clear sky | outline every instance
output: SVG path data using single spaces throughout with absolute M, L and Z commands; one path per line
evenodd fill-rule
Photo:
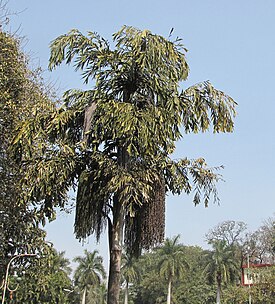
M 246 221 L 250 230 L 254 230 L 260 226 L 263 221 L 274 214 L 275 208 L 275 135 L 275 105 L 274 101 L 275 67 L 275 1 L 271 0 L 168 0 L 141 0 L 137 1 L 123 0 L 49 0 L 45 1 L 33 0 L 9 0 L 9 9 L 19 14 L 10 17 L 10 26 L 22 36 L 26 36 L 25 50 L 32 56 L 33 66 L 39 65 L 46 70 L 49 57 L 49 42 L 73 28 L 77 28 L 84 33 L 88 31 L 96 31 L 107 39 L 124 24 L 150 30 L 155 33 L 168 37 L 171 28 L 174 27 L 174 35 L 183 38 L 183 43 L 189 51 L 187 57 L 190 67 L 190 75 L 188 81 L 183 84 L 183 88 L 204 80 L 210 80 L 215 87 L 224 91 L 235 99 L 238 103 L 235 131 L 231 134 L 210 134 L 186 135 L 177 146 L 177 157 L 204 157 L 210 166 L 224 165 L 222 172 L 225 182 L 219 184 L 220 206 L 212 204 L 207 208 L 192 205 L 192 196 L 183 195 L 175 197 L 169 196 L 167 200 L 166 233 L 168 237 L 181 233 L 181 240 L 184 244 L 206 246 L 204 239 L 205 233 L 219 223 L 226 220 Z M 63 215 L 47 226 L 48 236 L 58 250 L 65 250 L 68 258 L 83 254 L 83 246 L 73 238 L 73 216 Z M 79 75 L 70 68 L 64 67 L 50 73 L 45 70 L 45 77 L 56 85 L 60 93 L 68 88 L 84 88 Z M 93 238 L 84 246 L 90 250 L 98 248 L 106 260 L 107 240 L 104 236 L 99 247 L 95 245 Z

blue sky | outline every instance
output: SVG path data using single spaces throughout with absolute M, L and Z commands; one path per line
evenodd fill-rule
M 274 101 L 275 67 L 275 1 L 237 0 L 226 1 L 220 0 L 172 0 L 168 1 L 144 0 L 135 1 L 103 0 L 99 1 L 89 0 L 50 0 L 46 1 L 28 0 L 9 0 L 9 9 L 17 14 L 10 17 L 10 25 L 13 30 L 18 29 L 19 34 L 26 37 L 24 47 L 31 57 L 33 66 L 40 65 L 45 71 L 45 78 L 55 84 L 59 93 L 70 88 L 84 88 L 80 76 L 71 68 L 63 67 L 51 73 L 47 71 L 50 41 L 73 28 L 77 28 L 84 33 L 88 31 L 96 31 L 107 39 L 124 24 L 146 29 L 166 37 L 173 26 L 175 36 L 183 37 L 183 42 L 188 50 L 187 59 L 190 66 L 190 74 L 188 80 L 181 87 L 185 88 L 200 81 L 210 80 L 214 86 L 232 96 L 238 103 L 235 131 L 231 134 L 209 134 L 185 135 L 182 141 L 178 143 L 176 157 L 204 157 L 210 166 L 224 165 L 222 172 L 225 182 L 218 184 L 220 206 L 212 204 L 207 208 L 192 205 L 192 196 L 183 195 L 175 197 L 169 196 L 167 200 L 166 236 L 181 234 L 181 240 L 184 244 L 206 246 L 204 239 L 205 233 L 219 223 L 226 220 L 246 221 L 250 230 L 254 230 L 261 225 L 263 221 L 274 214 L 275 182 L 275 152 L 274 129 L 275 105 Z M 73 217 L 61 214 L 56 221 L 47 226 L 48 236 L 58 250 L 66 250 L 66 255 L 70 258 L 76 255 L 81 255 L 84 247 L 73 238 Z M 107 259 L 107 240 L 103 237 L 99 248 L 91 237 L 85 247 L 92 250 L 98 247 L 102 255 Z

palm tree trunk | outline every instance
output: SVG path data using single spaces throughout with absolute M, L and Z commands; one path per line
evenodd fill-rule
M 84 291 L 83 292 L 81 304 L 85 304 L 86 300 L 86 287 L 84 287 Z
M 221 282 L 222 278 L 221 280 L 221 275 L 219 272 L 217 275 L 217 291 L 216 300 L 216 304 L 220 304 L 221 302 Z
M 170 304 L 171 302 L 171 292 L 172 282 L 171 278 L 169 278 L 168 285 L 167 300 L 167 304 Z
M 124 304 L 128 304 L 129 289 L 129 285 L 128 281 L 126 281 L 125 294 L 124 300 Z
M 124 221 L 124 211 L 123 201 L 120 201 L 119 197 L 119 193 L 115 193 L 113 200 L 113 223 L 111 224 L 109 223 L 109 251 L 110 257 L 109 274 L 108 285 L 107 304 L 119 304 L 120 284 L 121 273 L 120 270 L 121 266 L 122 248 L 122 244 Z M 118 164 L 126 169 L 128 163 L 129 157 L 127 150 L 123 147 L 118 147 Z M 130 96 L 129 92 L 123 92 L 123 101 L 128 103 Z
M 221 302 L 220 303 L 221 299 L 221 286 L 218 285 L 217 290 L 216 300 L 216 304 L 220 304 Z
M 121 245 L 122 239 L 123 221 L 124 215 L 122 203 L 118 200 L 116 194 L 114 198 L 113 211 L 113 222 L 111 225 L 109 222 L 109 249 L 110 257 L 109 272 L 108 289 L 107 304 L 119 304 L 120 282 L 121 273 L 120 272 L 121 265 L 122 247 Z

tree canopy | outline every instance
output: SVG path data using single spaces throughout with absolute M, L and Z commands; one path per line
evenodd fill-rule
M 185 49 L 178 38 L 174 43 L 147 30 L 141 31 L 132 27 L 124 27 L 113 35 L 115 49 L 111 50 L 109 43 L 97 34 L 90 31 L 87 37 L 75 30 L 59 37 L 51 43 L 50 69 L 53 69 L 64 61 L 68 64 L 74 62 L 75 70 L 81 70 L 85 82 L 93 80 L 93 88 L 86 91 L 71 90 L 65 92 L 62 106 L 40 113 L 26 121 L 14 141 L 16 147 L 23 146 L 24 151 L 32 151 L 32 140 L 48 137 L 46 142 L 40 142 L 40 153 L 43 157 L 27 158 L 27 176 L 38 176 L 37 182 L 29 190 L 27 199 L 43 204 L 50 209 L 57 204 L 63 206 L 67 197 L 65 193 L 78 182 L 77 209 L 75 228 L 77 237 L 84 238 L 93 233 L 99 236 L 111 209 L 109 203 L 114 194 L 119 193 L 119 200 L 123 201 L 130 218 L 134 218 L 140 207 L 155 198 L 168 190 L 175 194 L 195 191 L 194 202 L 199 204 L 202 194 L 204 203 L 208 204 L 211 193 L 216 193 L 215 184 L 218 177 L 202 158 L 195 160 L 182 159 L 174 162 L 170 157 L 175 148 L 175 141 L 181 138 L 180 126 L 183 126 L 185 132 L 207 131 L 212 123 L 214 132 L 229 132 L 233 130 L 233 121 L 235 102 L 222 92 L 217 90 L 208 82 L 203 82 L 179 93 L 179 82 L 186 79 L 189 69 L 185 59 Z M 25 183 L 31 180 L 26 178 Z
M 23 199 L 22 190 L 20 181 L 24 176 L 20 169 L 23 164 L 20 154 L 14 154 L 12 150 L 12 143 L 15 133 L 21 123 L 33 116 L 37 108 L 41 109 L 42 103 L 48 102 L 49 99 L 41 79 L 39 70 L 30 70 L 28 63 L 28 58 L 21 50 L 21 39 L 14 34 L 4 31 L 3 26 L 0 30 L 0 181 L 0 276 L 2 276 L 10 257 L 14 254 L 47 252 L 49 248 L 45 242 L 45 232 L 40 229 L 39 225 L 41 218 L 36 207 L 31 205 L 31 201 Z M 1 0 L 0 7 L 0 24 L 2 27 L 2 18 L 5 14 L 3 2 Z M 32 150 L 35 155 L 35 146 Z

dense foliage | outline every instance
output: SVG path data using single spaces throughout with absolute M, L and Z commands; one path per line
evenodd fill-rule
M 27 56 L 20 50 L 20 39 L 0 28 L 0 182 L 0 277 L 3 277 L 5 269 L 11 255 L 26 253 L 36 253 L 45 254 L 48 248 L 44 241 L 46 233 L 39 228 L 40 216 L 36 209 L 32 206 L 30 201 L 26 201 L 22 199 L 22 188 L 19 182 L 22 177 L 20 169 L 23 164 L 22 160 L 18 154 L 14 154 L 11 149 L 12 141 L 18 127 L 26 118 L 33 117 L 35 112 L 38 108 L 42 109 L 41 105 L 49 102 L 39 75 L 39 71 L 33 71 L 28 68 Z
M 272 304 L 275 292 L 274 258 L 275 252 L 266 253 L 267 262 L 273 260 L 273 267 L 253 268 L 254 257 L 250 255 L 251 271 L 257 280 L 257 284 L 249 287 L 240 285 L 242 272 L 240 256 L 232 254 L 239 248 L 233 245 L 227 245 L 224 240 L 214 241 L 212 248 L 205 250 L 198 246 L 187 246 L 179 243 L 179 236 L 165 240 L 163 245 L 150 252 L 146 251 L 137 259 L 124 253 L 122 261 L 122 274 L 120 303 L 129 304 L 158 304 L 162 303 L 184 304 L 210 304 L 215 303 L 218 284 L 221 288 L 220 295 L 222 303 L 233 304 L 246 304 L 250 293 L 253 302 L 261 304 Z M 105 275 L 102 258 L 97 251 L 85 251 L 83 256 L 79 256 L 74 259 L 77 265 L 74 271 L 73 280 L 68 276 L 70 272 L 69 262 L 64 256 L 64 252 L 58 253 L 51 248 L 51 255 L 30 261 L 23 266 L 19 264 L 13 266 L 21 280 L 17 281 L 11 276 L 10 281 L 10 287 L 15 288 L 18 283 L 18 288 L 13 294 L 12 303 L 31 303 L 35 304 L 42 303 L 49 304 L 60 303 L 106 304 L 107 298 Z M 274 227 L 274 220 L 270 219 L 256 231 L 268 230 Z M 225 272 L 221 274 L 222 281 L 217 283 L 217 275 L 220 265 Z M 169 289 L 169 278 L 172 274 L 172 282 L 170 292 L 170 299 L 168 299 Z M 243 242 L 239 241 L 239 247 L 246 247 L 246 238 Z M 215 228 L 226 225 L 226 221 Z M 266 243 L 264 247 L 269 248 L 270 244 Z M 237 226 L 237 222 L 232 221 Z M 244 236 L 247 231 L 243 231 Z
M 58 280 L 53 276 L 49 278 L 47 263 L 51 261 L 54 253 L 50 245 L 45 241 L 46 233 L 40 228 L 41 214 L 37 208 L 29 201 L 23 199 L 23 191 L 21 182 L 22 176 L 20 169 L 25 164 L 19 153 L 14 153 L 11 148 L 14 137 L 20 124 L 28 118 L 35 117 L 36 111 L 43 111 L 43 105 L 51 106 L 46 88 L 43 84 L 39 69 L 35 71 L 29 68 L 27 56 L 21 50 L 21 39 L 5 30 L 6 14 L 4 1 L 0 1 L 0 8 L 0 182 L 0 283 L 3 288 L 4 278 L 8 263 L 12 258 L 16 258 L 9 267 L 10 275 L 15 271 L 24 279 L 20 284 L 24 292 L 19 288 L 16 293 L 18 303 L 42 303 L 41 296 L 41 285 L 37 283 L 45 278 L 45 290 L 50 293 L 48 280 Z M 37 254 L 44 259 L 31 259 L 23 254 Z M 10 284 L 11 289 L 18 285 L 12 278 Z M 29 276 L 33 276 L 31 285 L 27 283 Z M 7 291 L 6 300 L 10 297 Z M 36 155 L 34 146 L 32 153 Z M 60 277 L 60 282 L 65 280 Z M 25 270 L 25 276 L 21 276 Z M 37 281 L 33 280 L 35 276 Z
M 21 278 L 18 289 L 15 293 L 15 297 L 12 303 L 23 303 L 38 304 L 42 303 L 49 304 L 63 304 L 70 303 L 66 293 L 63 289 L 68 289 L 72 288 L 72 283 L 69 275 L 71 271 L 68 260 L 64 257 L 64 252 L 58 253 L 52 248 L 51 254 L 37 258 L 28 265 L 23 268 L 19 268 L 18 274 Z
M 189 267 L 181 268 L 180 263 L 177 269 L 181 274 L 172 284 L 172 292 L 171 303 L 176 303 L 180 304 L 185 303 L 195 304 L 202 303 L 217 303 L 217 289 L 219 288 L 221 303 L 235 304 L 248 304 L 249 292 L 254 303 L 273 303 L 275 292 L 275 280 L 274 271 L 275 251 L 269 251 L 275 234 L 275 220 L 271 218 L 254 232 L 248 235 L 244 222 L 227 221 L 220 224 L 207 233 L 207 237 L 217 235 L 216 231 L 223 231 L 223 233 L 219 233 L 219 238 L 212 241 L 211 249 L 206 250 L 199 247 L 187 246 L 179 244 L 179 251 L 183 253 L 182 257 L 182 262 L 188 263 Z M 159 275 L 159 270 L 158 266 L 162 264 L 162 261 L 168 259 L 162 255 L 167 245 L 164 245 L 155 251 L 143 254 L 141 258 L 136 262 L 139 273 L 138 279 L 133 279 L 130 284 L 129 303 L 140 304 L 145 304 L 168 303 L 167 298 L 167 277 Z M 253 235 L 252 241 L 259 244 L 264 238 L 265 258 L 260 263 L 269 263 L 274 266 L 256 268 L 253 263 L 257 263 L 253 254 L 249 255 L 247 248 L 247 239 L 249 235 Z M 242 265 L 247 264 L 247 256 L 241 257 L 239 253 L 241 251 L 248 255 L 250 262 L 250 270 L 257 284 L 249 287 L 241 285 L 242 269 Z M 230 240 L 227 244 L 227 226 L 236 227 L 232 231 L 231 236 L 236 240 L 232 243 Z M 267 232 L 265 236 L 258 233 L 263 231 Z M 260 246 L 257 250 L 262 250 L 263 242 Z M 173 253 L 171 250 L 171 261 L 173 261 Z M 171 245 L 174 239 L 169 240 Z M 273 231 L 270 236 L 270 231 Z

